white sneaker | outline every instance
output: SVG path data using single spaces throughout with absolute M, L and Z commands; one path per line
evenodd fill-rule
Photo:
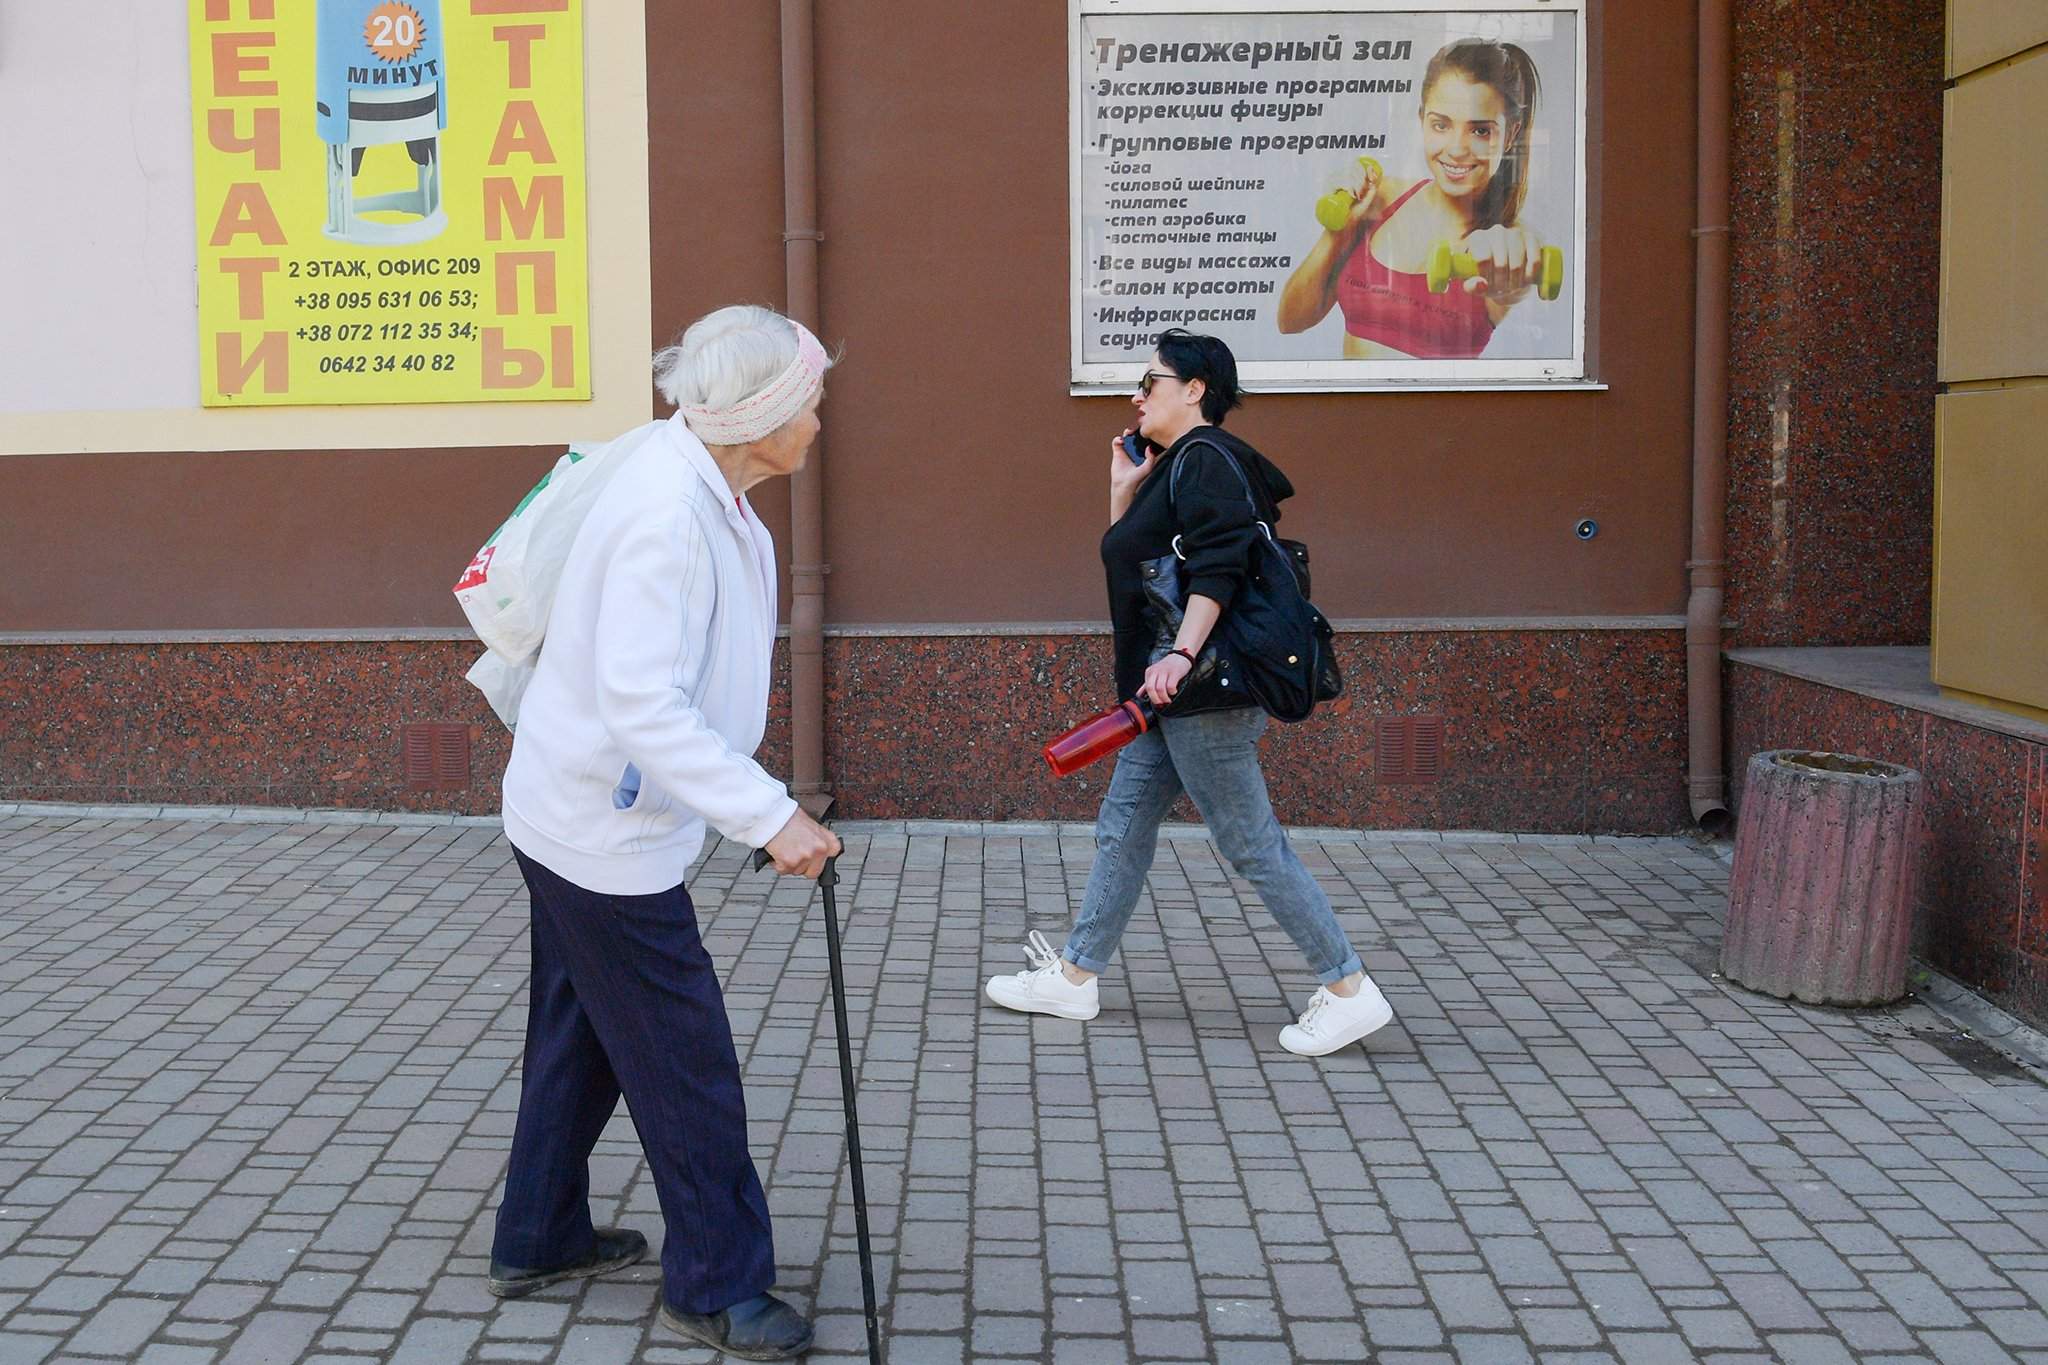
M 1390 1005 L 1368 975 L 1354 996 L 1341 998 L 1322 986 L 1318 988 L 1299 1021 L 1280 1030 L 1279 1041 L 1288 1051 L 1304 1056 L 1322 1056 L 1336 1051 L 1362 1039 L 1391 1021 L 1393 1013 Z
M 1034 930 L 1029 936 L 1025 950 L 1032 967 L 1023 972 L 989 978 L 985 990 L 989 999 L 1000 1006 L 1021 1012 L 1049 1014 L 1073 1020 L 1091 1020 L 1100 1012 L 1098 982 L 1092 975 L 1085 984 L 1075 985 L 1066 975 L 1060 957 L 1043 934 Z

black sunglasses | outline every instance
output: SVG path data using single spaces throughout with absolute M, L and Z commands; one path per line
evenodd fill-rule
M 1142 396 L 1149 396 L 1156 382 L 1163 380 L 1179 380 L 1181 376 L 1171 373 L 1165 373 L 1153 372 L 1148 369 L 1141 377 L 1137 384 L 1138 393 Z

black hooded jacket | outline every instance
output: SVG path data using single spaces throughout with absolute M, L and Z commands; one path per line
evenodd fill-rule
M 1134 698 L 1152 659 L 1156 633 L 1148 617 L 1139 566 L 1173 550 L 1173 538 L 1179 534 L 1186 565 L 1188 592 L 1214 598 L 1227 611 L 1244 579 L 1257 520 L 1273 527 L 1279 518 L 1278 503 L 1295 493 L 1283 472 L 1247 442 L 1219 427 L 1204 424 L 1185 434 L 1163 453 L 1121 519 L 1109 528 L 1101 542 L 1114 638 L 1117 699 Z M 1233 454 L 1252 488 L 1249 502 L 1246 487 L 1217 447 Z

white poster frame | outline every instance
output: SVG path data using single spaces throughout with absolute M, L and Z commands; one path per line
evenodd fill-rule
M 1340 14 L 1465 12 L 1492 14 L 1515 12 L 1574 14 L 1577 113 L 1573 153 L 1575 208 L 1570 260 L 1585 281 L 1575 292 L 1570 359 L 1239 361 L 1239 380 L 1252 392 L 1381 392 L 1605 389 L 1591 375 L 1587 352 L 1588 314 L 1595 285 L 1589 269 L 1587 121 L 1589 108 L 1588 0 L 1326 0 L 1313 4 L 1263 4 L 1258 0 L 1069 0 L 1069 189 L 1070 393 L 1076 396 L 1128 393 L 1146 368 L 1144 361 L 1084 364 L 1086 245 L 1084 229 L 1083 106 L 1090 80 L 1081 43 L 1084 17 L 1117 15 Z

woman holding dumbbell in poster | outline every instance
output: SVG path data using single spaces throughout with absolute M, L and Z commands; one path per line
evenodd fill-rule
M 1419 115 L 1427 177 L 1413 181 L 1388 180 L 1372 158 L 1360 158 L 1363 180 L 1356 194 L 1342 189 L 1318 202 L 1315 213 L 1325 231 L 1288 280 L 1279 302 L 1277 324 L 1283 333 L 1306 332 L 1337 306 L 1345 319 L 1345 357 L 1357 359 L 1469 359 L 1479 357 L 1508 313 L 1533 292 L 1548 300 L 1561 292 L 1564 256 L 1519 220 L 1528 192 L 1530 136 L 1541 82 L 1534 62 L 1521 47 L 1471 38 L 1450 43 L 1431 59 L 1422 82 Z

